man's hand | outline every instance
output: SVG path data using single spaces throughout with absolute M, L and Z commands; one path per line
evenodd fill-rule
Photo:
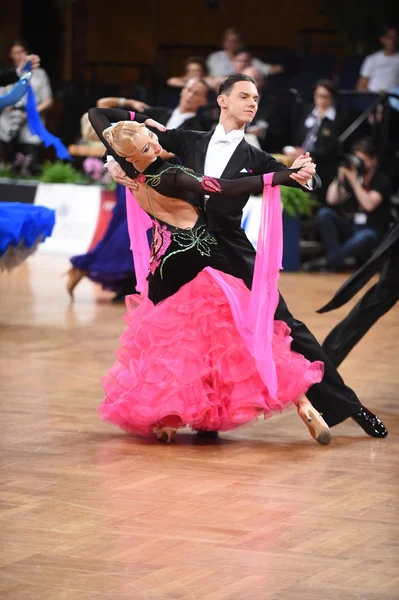
M 137 181 L 128 177 L 116 160 L 112 160 L 107 163 L 107 167 L 108 171 L 115 182 L 128 187 L 135 191 L 138 189 L 138 185 Z
M 33 55 L 24 55 L 19 64 L 17 69 L 17 73 L 20 77 L 22 75 L 28 62 L 32 63 L 31 64 L 30 70 L 34 70 L 40 66 L 40 57 L 37 55 L 31 54 Z
M 166 127 L 165 127 L 158 122 L 152 119 L 147 119 L 145 122 L 146 127 L 151 127 L 156 129 L 162 132 L 164 132 L 166 131 Z
M 298 172 L 290 174 L 290 178 L 298 183 L 303 186 L 307 186 L 315 173 L 316 173 L 316 165 L 312 162 L 305 165 Z
M 339 177 L 342 176 L 352 185 L 356 183 L 358 179 L 358 173 L 356 169 L 349 169 L 345 167 L 340 167 L 339 172 Z

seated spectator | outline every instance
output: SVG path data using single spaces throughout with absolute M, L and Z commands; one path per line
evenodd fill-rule
M 188 80 L 195 78 L 205 78 L 207 75 L 207 70 L 205 60 L 203 57 L 197 56 L 190 56 L 185 60 L 184 65 L 184 75 L 180 77 L 172 77 L 168 79 L 167 84 L 172 87 L 184 87 Z
M 347 114 L 339 111 L 336 105 L 337 91 L 332 81 L 328 80 L 321 80 L 316 83 L 314 91 L 314 106 L 307 109 L 294 134 L 294 146 L 285 146 L 282 151 L 292 162 L 303 153 L 308 151 L 317 165 L 317 171 L 322 181 L 322 186 L 317 194 L 319 201 L 324 202 L 326 193 L 329 185 L 333 179 L 338 167 L 340 153 L 338 137 L 346 128 L 349 124 Z
M 259 93 L 258 110 L 253 122 L 246 128 L 246 133 L 254 135 L 257 137 L 260 147 L 267 152 L 273 152 L 281 148 L 281 143 L 284 133 L 284 124 L 283 117 L 280 115 L 278 98 L 272 94 L 268 93 L 264 93 L 265 79 L 263 75 L 254 66 L 250 66 L 243 69 L 241 73 L 252 77 L 255 81 Z
M 101 99 L 97 102 L 97 106 L 101 108 L 123 107 L 132 109 L 137 112 L 145 112 L 149 117 L 154 119 L 164 125 L 169 129 L 173 128 L 178 129 L 205 130 L 206 126 L 200 119 L 197 113 L 199 109 L 207 103 L 209 88 L 204 79 L 199 78 L 189 80 L 184 86 L 180 94 L 180 98 L 178 106 L 174 110 L 163 107 L 150 107 L 144 103 L 133 99 L 119 98 L 105 98 Z
M 325 250 L 327 267 L 333 269 L 340 269 L 344 264 L 345 259 L 352 257 L 361 257 L 375 246 L 387 231 L 390 222 L 391 200 L 391 184 L 387 175 L 378 169 L 377 153 L 374 147 L 368 140 L 361 140 L 353 146 L 352 151 L 354 156 L 350 161 L 351 167 L 340 165 L 337 176 L 328 188 L 327 201 L 332 208 L 322 207 L 317 215 L 316 221 Z M 323 266 L 323 261 L 318 260 L 309 262 L 306 268 L 310 269 Z
M 398 39 L 398 28 L 389 26 L 385 28 L 383 33 L 379 39 L 383 49 L 366 57 L 361 66 L 359 79 L 357 83 L 357 88 L 359 91 L 382 92 L 386 92 L 399 85 L 399 62 Z
M 39 149 L 42 143 L 39 137 L 30 133 L 26 120 L 26 94 L 14 106 L 5 108 L 0 115 L 0 154 L 7 162 L 13 162 L 17 154 L 21 169 L 25 172 L 35 173 L 38 169 L 39 157 Z M 53 104 L 52 90 L 46 72 L 41 68 L 35 68 L 30 79 L 30 83 L 35 95 L 38 111 L 42 116 Z M 19 39 L 12 43 L 10 50 L 10 57 L 16 70 L 24 62 L 24 58 L 29 52 L 26 44 Z M 9 92 L 12 88 L 12 84 L 4 88 L 0 88 L 1 95 Z M 38 60 L 34 59 L 35 65 Z
M 236 29 L 230 28 L 225 31 L 222 42 L 223 50 L 218 51 L 210 55 L 207 60 L 208 73 L 210 77 L 220 77 L 225 78 L 230 75 L 242 72 L 242 69 L 252 65 L 265 76 L 282 72 L 284 68 L 280 65 L 271 65 L 263 62 L 256 58 L 253 58 L 251 54 L 246 50 L 243 51 L 250 56 L 248 57 L 239 59 L 244 61 L 241 66 L 236 62 L 238 69 L 234 67 L 233 60 L 237 53 L 243 49 L 243 41 L 242 34 Z

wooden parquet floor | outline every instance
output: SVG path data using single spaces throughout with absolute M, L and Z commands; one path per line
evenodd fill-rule
M 70 306 L 59 273 L 68 266 L 64 258 L 39 255 L 10 274 L 0 275 L 1 396 L 0 405 L 1 449 L 0 490 L 0 598 L 8 600 L 387 600 L 399 599 L 398 457 L 399 453 L 399 306 L 392 310 L 373 329 L 342 366 L 342 372 L 364 403 L 381 416 L 391 432 L 386 440 L 370 439 L 351 421 L 333 428 L 334 444 L 323 448 L 310 439 L 304 426 L 294 411 L 223 436 L 218 444 L 201 446 L 190 432 L 181 434 L 174 446 L 134 438 L 100 421 L 95 411 L 102 398 L 99 377 L 109 368 L 123 324 L 121 318 L 125 308 L 108 303 L 110 296 L 84 281 L 77 289 L 75 305 Z M 290 307 L 322 338 L 347 311 L 318 316 L 315 312 L 342 282 L 344 276 L 283 274 L 280 285 Z

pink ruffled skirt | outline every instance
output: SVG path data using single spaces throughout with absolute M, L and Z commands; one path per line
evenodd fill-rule
M 322 380 L 324 364 L 320 362 L 310 362 L 303 356 L 291 350 L 290 328 L 280 320 L 274 322 L 273 357 L 277 370 L 278 391 L 276 396 L 271 397 L 257 370 L 255 362 L 238 332 L 226 296 L 210 274 L 205 270 L 171 297 L 155 305 L 147 298 L 127 297 L 126 329 L 120 339 L 121 347 L 116 351 L 117 361 L 101 382 L 107 397 L 98 409 L 103 419 L 120 427 L 130 433 L 146 436 L 159 426 L 182 427 L 189 425 L 193 429 L 226 431 L 247 423 L 262 415 L 266 418 L 297 402 L 310 386 Z M 249 295 L 249 291 L 240 280 L 235 279 L 234 285 Z M 235 278 L 223 274 L 230 282 Z

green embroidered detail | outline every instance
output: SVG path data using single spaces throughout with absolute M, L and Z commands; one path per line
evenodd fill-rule
M 196 248 L 202 256 L 210 257 L 211 253 L 211 245 L 217 245 L 217 241 L 206 229 L 206 225 L 201 225 L 196 228 L 172 233 L 172 238 L 181 248 L 180 250 L 176 250 L 164 257 L 161 263 L 160 274 L 161 278 L 163 278 L 163 268 L 166 261 L 172 256 Z

